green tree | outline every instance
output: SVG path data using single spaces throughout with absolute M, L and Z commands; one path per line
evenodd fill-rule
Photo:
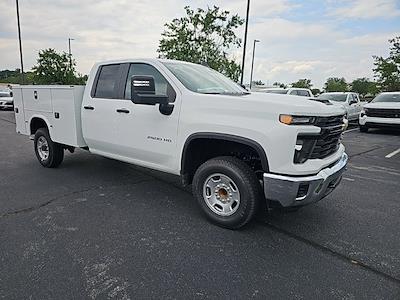
M 365 78 L 358 78 L 354 80 L 351 84 L 351 91 L 358 93 L 363 98 L 368 94 L 375 95 L 378 91 L 376 83 L 364 77 Z
M 390 45 L 391 43 L 389 57 L 385 58 L 378 56 L 373 56 L 375 68 L 373 69 L 374 73 L 374 77 L 376 78 L 379 85 L 382 91 L 400 91 L 400 36 L 398 36 L 393 39 L 389 40 Z
M 236 36 L 235 29 L 242 25 L 244 20 L 237 15 L 229 16 L 230 12 L 221 10 L 219 7 L 215 6 L 206 10 L 199 8 L 196 11 L 187 6 L 185 8 L 186 15 L 180 18 L 173 19 L 170 23 L 165 24 L 166 28 L 162 34 L 158 49 L 159 57 L 206 64 L 210 67 L 224 74 L 234 80 L 238 81 L 241 71 L 240 65 L 234 59 L 229 57 L 228 52 L 233 48 L 237 48 L 241 46 L 241 39 Z
M 255 85 L 262 86 L 266 84 L 260 80 L 254 80 L 256 81 L 252 81 L 252 85 Z
M 313 84 L 312 84 L 310 79 L 299 79 L 298 81 L 291 84 L 292 87 L 297 88 L 304 88 L 309 89 L 311 88 Z
M 283 83 L 278 82 L 274 82 L 273 85 L 273 86 L 281 88 L 287 88 L 287 85 Z
M 324 88 L 325 92 L 346 92 L 348 89 L 348 85 L 345 79 L 346 78 L 330 77 L 332 78 L 328 78 L 325 84 Z
M 314 96 L 319 96 L 317 95 L 321 94 L 321 90 L 317 88 L 315 88 L 311 89 L 311 90 Z
M 1 83 L 20 84 L 22 83 L 20 69 L 19 70 L 18 68 L 13 71 L 9 70 L 4 70 L 0 71 L 0 81 Z M 29 72 L 24 72 L 24 83 L 26 84 L 30 84 L 35 83 L 33 79 L 34 75 L 33 73 L 28 71 Z
M 39 52 L 39 56 L 37 60 L 37 64 L 32 69 L 34 75 L 33 79 L 36 84 L 84 84 L 88 76 L 84 76 L 77 74 L 75 68 L 76 64 L 75 60 L 66 53 L 57 53 L 54 49 L 48 48 L 50 49 L 40 50 Z

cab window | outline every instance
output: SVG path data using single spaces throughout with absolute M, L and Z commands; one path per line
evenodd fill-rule
M 116 98 L 119 73 L 120 69 L 120 64 L 114 64 L 112 65 L 105 65 L 100 67 L 94 95 L 95 98 L 101 98 L 112 99 Z
M 151 76 L 154 78 L 155 88 L 155 95 L 167 95 L 169 98 L 169 102 L 175 102 L 176 94 L 172 87 L 160 72 L 154 67 L 148 64 L 142 63 L 134 63 L 130 65 L 126 82 L 125 89 L 125 99 L 131 99 L 131 76 L 142 75 Z
M 297 95 L 302 96 L 304 96 L 309 97 L 310 95 L 310 93 L 308 91 L 304 90 L 297 90 Z

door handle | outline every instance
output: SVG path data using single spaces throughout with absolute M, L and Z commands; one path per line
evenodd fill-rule
M 119 113 L 127 113 L 131 112 L 127 109 L 121 108 L 123 109 L 117 109 L 115 110 Z
M 94 107 L 92 106 L 84 106 L 84 109 L 90 110 L 94 110 Z

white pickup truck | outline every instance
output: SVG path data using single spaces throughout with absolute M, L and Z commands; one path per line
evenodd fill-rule
M 328 92 L 320 95 L 318 98 L 324 100 L 328 100 L 335 104 L 343 106 L 346 112 L 346 118 L 350 121 L 357 121 L 358 123 L 359 116 L 365 103 L 360 101 L 360 97 L 357 93 L 349 92 Z
M 282 95 L 259 93 L 250 93 L 216 71 L 200 65 L 176 61 L 151 59 L 104 61 L 93 66 L 86 86 L 25 86 L 14 89 L 15 103 L 16 131 L 32 137 L 37 158 L 44 167 L 57 167 L 62 163 L 65 149 L 72 151 L 77 147 L 85 149 L 95 154 L 181 176 L 183 184 L 192 185 L 193 193 L 205 215 L 218 225 L 233 229 L 241 227 L 251 220 L 259 209 L 274 206 L 296 208 L 322 199 L 338 185 L 348 160 L 344 147 L 340 142 L 345 122 L 343 109 L 326 102 Z

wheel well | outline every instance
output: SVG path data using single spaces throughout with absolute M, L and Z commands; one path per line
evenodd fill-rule
M 184 184 L 191 184 L 194 174 L 199 166 L 206 161 L 212 158 L 220 156 L 231 156 L 239 158 L 251 167 L 258 175 L 262 175 L 263 171 L 268 171 L 268 164 L 265 152 L 261 146 L 255 142 L 243 138 L 232 136 L 222 136 L 218 135 L 214 136 L 207 136 L 199 136 L 188 139 L 184 147 L 182 158 L 181 171 L 182 179 Z
M 36 117 L 32 119 L 30 123 L 30 134 L 35 134 L 38 129 L 41 128 L 47 128 L 47 124 L 46 123 L 43 119 Z

